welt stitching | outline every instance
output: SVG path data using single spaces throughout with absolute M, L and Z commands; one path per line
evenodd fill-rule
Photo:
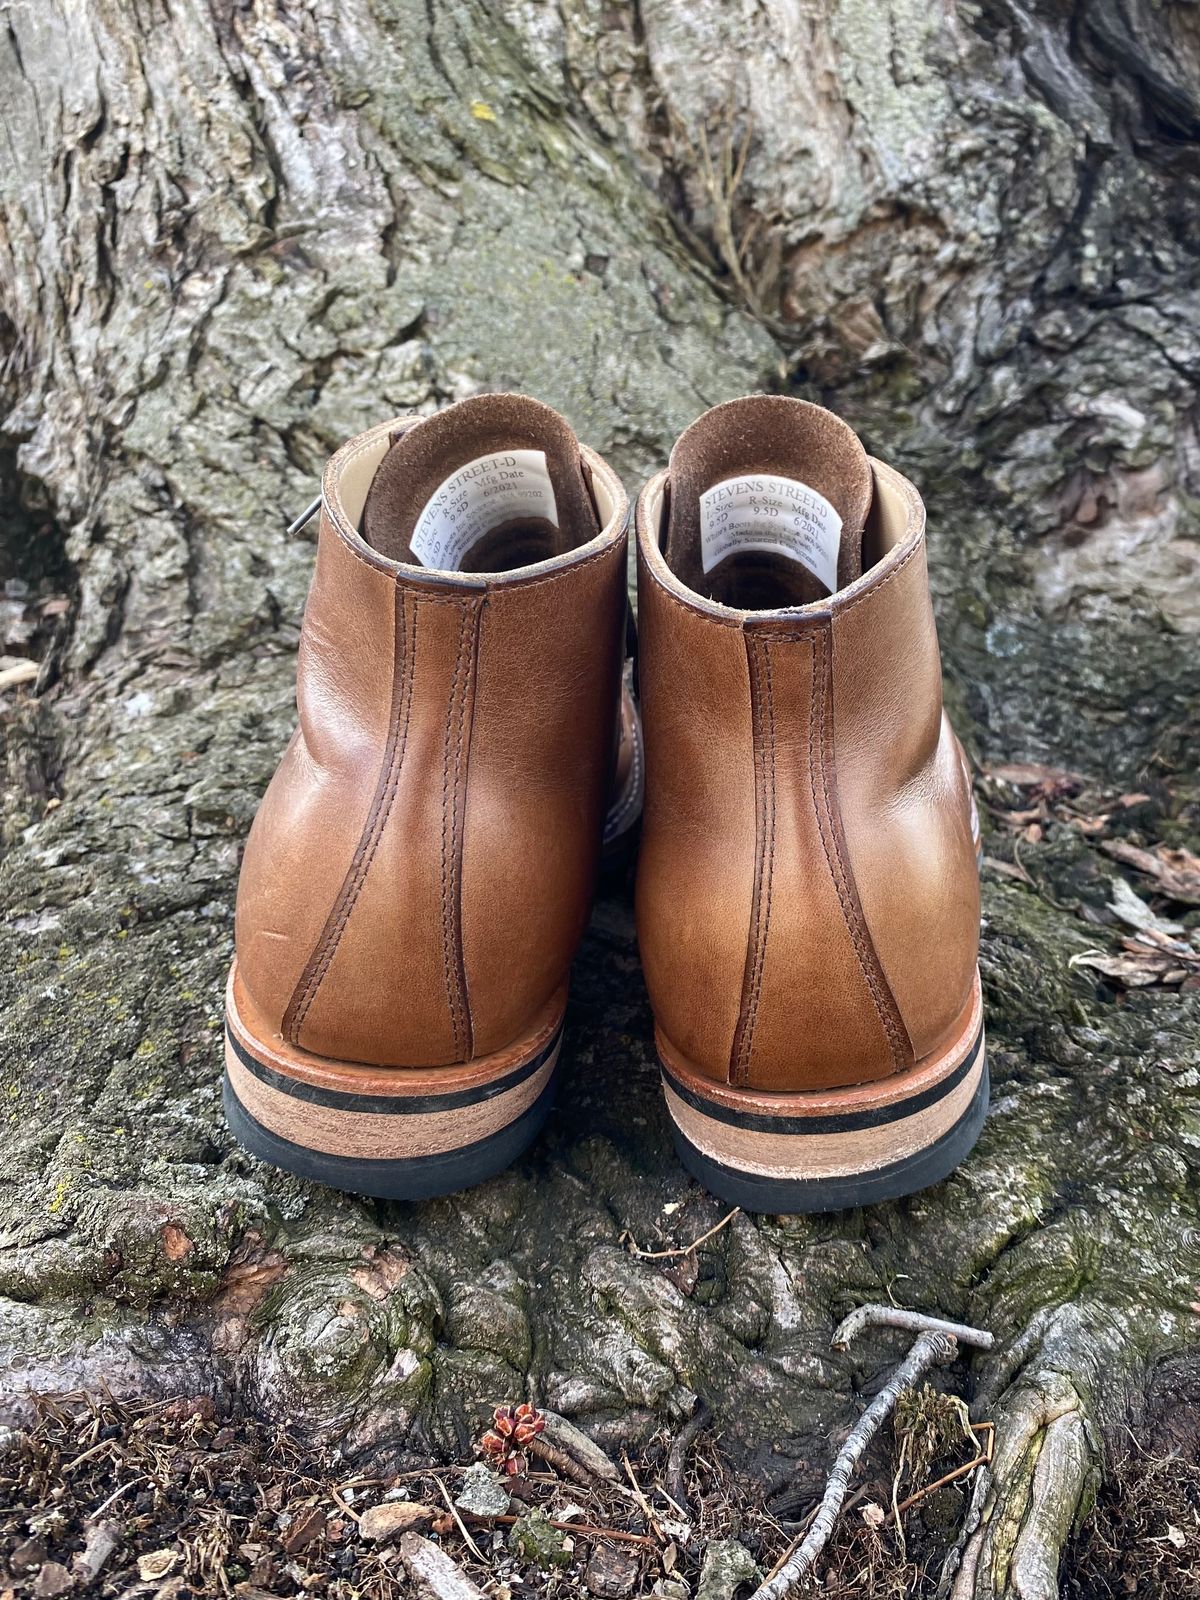
M 826 755 L 826 721 L 825 666 L 828 643 L 824 635 L 821 640 L 819 701 L 820 731 L 818 746 L 824 804 L 823 814 L 818 806 L 815 770 L 810 766 L 814 805 L 818 808 L 819 826 L 827 862 L 856 955 L 879 1019 L 887 1037 L 894 1064 L 898 1067 L 903 1064 L 903 1051 L 890 1010 L 881 991 L 858 924 L 858 918 L 844 882 L 844 867 L 832 825 L 832 811 Z M 818 695 L 817 653 L 814 649 L 813 701 Z M 834 847 L 830 851 L 830 837 Z
M 401 649 L 393 655 L 400 657 L 396 669 L 403 673 L 400 697 L 393 696 L 393 712 L 388 737 L 391 753 L 386 782 L 380 805 L 359 843 L 348 883 L 342 887 L 342 903 L 333 926 L 324 936 L 320 960 L 313 966 L 288 1033 L 293 1044 L 298 1044 L 300 1031 L 332 961 L 368 874 L 395 800 L 406 744 L 413 694 L 417 624 L 415 604 L 411 628 L 406 628 L 403 594 L 397 587 L 397 623 L 401 631 Z
M 442 941 L 444 978 L 455 1048 L 462 1052 L 462 1032 L 455 984 L 453 980 L 451 955 L 452 911 L 449 895 L 447 857 L 448 804 L 450 783 L 451 730 L 457 701 L 458 683 L 461 669 L 467 620 L 467 607 L 459 602 L 461 609 L 459 640 L 449 695 L 443 743 L 441 856 L 440 861 L 440 882 L 442 906 Z

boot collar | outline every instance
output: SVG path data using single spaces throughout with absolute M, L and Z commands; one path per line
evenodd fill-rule
M 413 414 L 383 423 L 346 442 L 330 459 L 323 474 L 321 499 L 310 510 L 322 510 L 322 528 L 332 531 L 353 556 L 380 571 L 422 586 L 487 589 L 534 581 L 570 567 L 607 549 L 622 536 L 629 516 L 629 502 L 619 477 L 597 453 L 581 443 L 579 448 L 586 481 L 601 527 L 593 539 L 563 554 L 527 566 L 494 573 L 444 573 L 412 563 L 403 563 L 382 555 L 362 537 L 359 528 L 363 508 L 376 470 L 397 438 L 423 419 Z M 303 526 L 308 514 L 292 526 Z
M 899 472 L 873 457 L 867 457 L 872 477 L 872 497 L 866 528 L 882 553 L 861 576 L 829 597 L 805 605 L 770 609 L 740 610 L 704 596 L 682 582 L 667 563 L 660 542 L 669 505 L 670 471 L 664 468 L 647 482 L 638 498 L 636 509 L 637 542 L 640 554 L 654 580 L 684 606 L 723 625 L 745 629 L 786 623 L 793 627 L 827 620 L 872 596 L 924 546 L 926 523 L 924 504 L 914 485 Z

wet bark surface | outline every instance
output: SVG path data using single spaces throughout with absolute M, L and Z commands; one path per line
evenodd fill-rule
M 859 1301 L 887 1299 L 989 1327 L 998 1347 L 954 1375 L 999 1433 L 951 1562 L 955 1595 L 1053 1595 L 1059 1551 L 1095 1488 L 1103 1432 L 1195 1336 L 1200 1255 L 1200 1005 L 1186 958 L 1142 988 L 1085 964 L 1124 954 L 1112 880 L 1124 877 L 1194 949 L 1195 902 L 1111 850 L 1196 847 L 1197 629 L 1200 12 L 1138 0 L 1050 6 L 719 5 L 282 0 L 9 0 L 0 10 L 0 410 L 5 648 L 39 673 L 2 691 L 5 760 L 0 1105 L 0 1379 L 10 1412 L 31 1392 L 105 1383 L 117 1394 L 223 1393 L 361 1461 L 462 1452 L 490 1403 L 530 1395 L 613 1444 L 682 1418 L 702 1394 L 740 1461 L 818 1488 L 839 1436 L 902 1347 L 893 1334 L 832 1354 L 830 1330 Z M 766 387 L 830 402 L 925 492 L 949 702 L 983 777 L 987 852 L 983 957 L 995 1104 L 978 1150 L 951 1181 L 908 1202 L 818 1219 L 739 1216 L 691 1257 L 647 1262 L 626 1247 L 687 1244 L 721 1217 L 670 1156 L 626 890 L 602 896 L 575 972 L 561 1103 L 536 1151 L 509 1174 L 469 1194 L 416 1207 L 363 1203 L 274 1174 L 234 1149 L 219 1111 L 221 1007 L 240 842 L 292 725 L 294 653 L 313 547 L 282 532 L 341 439 L 393 413 L 509 385 L 552 402 L 636 484 L 702 408 Z

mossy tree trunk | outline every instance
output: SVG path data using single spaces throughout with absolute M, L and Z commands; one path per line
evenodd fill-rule
M 1200 1238 L 1197 992 L 1108 987 L 1069 960 L 1089 946 L 1115 950 L 1108 842 L 1194 844 L 1198 497 L 1200 12 L 1184 3 L 972 4 L 549 0 L 4 0 L 0 8 L 0 431 L 8 651 L 40 661 L 38 679 L 3 690 L 5 753 L 0 1343 L 7 1396 L 101 1381 L 122 1392 L 227 1392 L 359 1455 L 461 1451 L 487 1403 L 529 1394 L 614 1442 L 681 1415 L 703 1393 L 737 1453 L 817 1482 L 861 1385 L 897 1356 L 894 1335 L 834 1357 L 828 1334 L 853 1303 L 885 1297 L 991 1327 L 998 1349 L 961 1376 L 999 1425 L 997 1462 L 961 1535 L 956 1595 L 1053 1595 L 1059 1550 L 1096 1477 L 1102 1431 L 1140 1393 L 1152 1365 L 1194 1339 Z M 1093 833 L 1053 816 L 1020 845 L 992 829 L 983 939 L 995 1105 L 979 1150 L 951 1182 L 906 1204 L 812 1220 L 739 1217 L 700 1251 L 695 1274 L 631 1256 L 621 1241 L 687 1242 L 720 1217 L 669 1156 L 627 900 L 602 900 L 576 974 L 562 1106 L 534 1157 L 480 1191 L 415 1208 L 360 1203 L 268 1172 L 234 1150 L 219 1112 L 220 1020 L 240 841 L 290 728 L 295 641 L 313 549 L 283 533 L 337 442 L 389 414 L 504 385 L 543 396 L 636 482 L 705 405 L 760 387 L 829 401 L 926 491 L 950 701 L 982 764 L 1034 759 L 1081 773 L 1109 819 Z

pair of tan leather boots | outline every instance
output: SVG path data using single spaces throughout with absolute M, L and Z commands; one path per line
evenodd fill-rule
M 730 1202 L 765 1212 L 830 1210 L 906 1194 L 943 1178 L 974 1144 L 988 1096 L 978 973 L 978 840 L 965 757 L 944 715 L 920 496 L 830 412 L 798 400 L 758 395 L 714 408 L 687 429 L 636 502 L 640 723 L 625 662 L 628 501 L 617 476 L 552 409 L 521 395 L 488 395 L 376 428 L 340 449 L 324 472 L 316 569 L 303 624 L 298 669 L 299 725 L 254 821 L 243 863 L 227 1002 L 226 1111 L 246 1148 L 285 1169 L 360 1194 L 412 1198 L 461 1189 L 501 1170 L 534 1139 L 549 1109 L 562 1041 L 570 964 L 585 925 L 601 853 L 632 843 L 641 816 L 636 919 L 667 1103 L 681 1161 L 709 1189 Z

